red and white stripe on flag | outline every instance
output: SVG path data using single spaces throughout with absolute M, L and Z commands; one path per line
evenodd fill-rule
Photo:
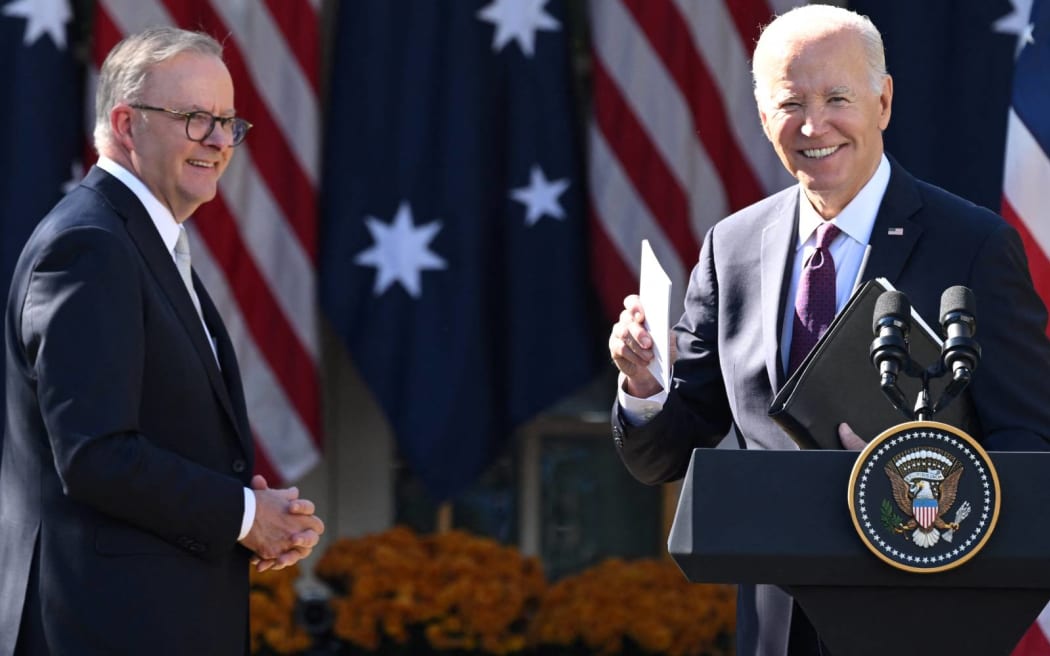
M 1045 85 L 1050 63 L 1046 56 L 1048 50 L 1044 47 L 1028 51 L 1026 55 L 1034 57 L 1034 64 L 1019 68 L 1014 80 L 1015 98 L 1022 97 L 1029 103 L 1027 115 L 1035 124 L 1030 125 L 1012 107 L 1008 115 L 1001 214 L 1021 233 L 1035 288 L 1045 304 L 1050 306 L 1050 214 L 1046 202 L 1046 190 L 1050 188 L 1050 153 L 1046 147 L 1047 122 Z M 1011 656 L 1050 656 L 1050 605 L 1047 605 L 1015 648 Z M 1038 1 L 1030 14 L 1032 21 L 1043 20 L 1030 34 L 1046 36 L 1046 14 L 1038 14 Z M 1043 134 L 1041 144 L 1036 134 Z M 1024 47 L 1029 47 L 1033 42 L 1029 41 Z
M 762 132 L 752 90 L 749 60 L 761 29 L 774 15 L 802 2 L 795 0 L 592 0 L 590 5 L 593 47 L 593 110 L 589 127 L 589 185 L 592 231 L 592 273 L 603 305 L 611 318 L 622 310 L 622 298 L 637 289 L 641 239 L 648 239 L 675 285 L 674 308 L 680 308 L 689 272 L 696 261 L 706 230 L 723 217 L 793 183 Z
M 1021 234 L 1035 288 L 1046 305 L 1050 308 L 1050 213 L 1047 209 L 1046 190 L 1050 188 L 1050 153 L 1045 152 L 1032 133 L 1030 127 L 1011 109 L 1008 116 L 1008 126 L 1004 170 L 1004 185 L 1001 213 Z
M 231 160 L 215 200 L 202 206 L 189 224 L 196 270 L 220 310 L 237 351 L 250 421 L 256 444 L 256 470 L 274 484 L 296 481 L 320 460 L 319 355 L 316 297 L 317 188 L 319 180 L 319 0 L 262 0 L 242 3 L 217 0 L 99 0 L 95 17 L 95 73 L 109 50 L 124 36 L 155 25 L 173 25 L 205 31 L 224 43 L 224 56 L 234 82 L 236 111 L 256 126 Z M 92 111 L 94 84 L 89 82 L 88 112 Z
M 1010 656 L 1045 656 L 1050 655 L 1050 622 L 1050 606 L 1047 606 L 1041 613 L 1034 624 L 1030 627 L 1013 651 Z

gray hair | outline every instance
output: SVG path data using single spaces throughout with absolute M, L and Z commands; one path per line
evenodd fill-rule
M 752 76 L 756 100 L 764 102 L 760 96 L 759 61 L 767 57 L 776 46 L 789 41 L 794 37 L 802 35 L 828 33 L 836 28 L 855 31 L 861 39 L 869 75 L 870 87 L 875 94 L 881 94 L 884 79 L 888 76 L 886 68 L 884 46 L 881 34 L 868 17 L 837 6 L 822 4 L 810 4 L 794 8 L 776 18 L 764 28 L 757 42 L 752 60 Z
M 98 151 L 111 144 L 113 136 L 110 125 L 110 112 L 118 103 L 139 101 L 153 66 L 186 52 L 222 57 L 222 45 L 212 37 L 204 33 L 164 26 L 151 28 L 125 38 L 112 49 L 102 64 L 98 80 L 95 99 L 95 123 L 93 133 L 95 147 Z

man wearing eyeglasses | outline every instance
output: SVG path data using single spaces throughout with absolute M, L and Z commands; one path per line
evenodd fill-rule
M 201 282 L 194 276 L 183 223 L 216 194 L 217 183 L 252 124 L 235 115 L 233 86 L 218 43 L 204 34 L 159 27 L 125 39 L 106 57 L 98 83 L 94 140 L 100 156 L 97 167 L 44 218 L 27 243 L 16 267 L 6 312 L 6 429 L 0 468 L 0 656 L 15 654 L 247 654 L 249 562 L 261 569 L 286 567 L 310 553 L 324 529 L 311 504 L 294 489 L 270 489 L 261 477 L 252 478 L 253 446 L 235 355 L 224 325 Z

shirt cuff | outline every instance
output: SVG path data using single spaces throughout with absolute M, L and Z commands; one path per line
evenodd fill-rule
M 662 390 L 651 396 L 644 399 L 630 395 L 625 390 L 626 376 L 621 372 L 618 378 L 617 399 L 623 418 L 632 426 L 638 426 L 646 424 L 661 411 L 667 399 L 667 390 Z
M 243 540 L 248 534 L 253 524 L 256 511 L 256 502 L 254 492 L 249 488 L 244 488 L 244 512 L 240 532 L 238 537 L 238 541 Z

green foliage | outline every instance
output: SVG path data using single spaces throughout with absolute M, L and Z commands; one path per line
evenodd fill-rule
M 898 515 L 894 509 L 893 503 L 888 499 L 884 499 L 881 504 L 881 522 L 888 530 L 897 531 L 903 524 L 903 518 Z

